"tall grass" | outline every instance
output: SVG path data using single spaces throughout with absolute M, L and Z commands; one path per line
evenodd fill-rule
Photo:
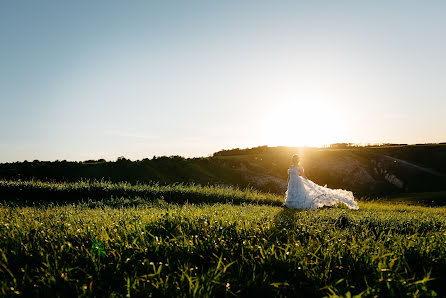
M 168 202 L 183 203 L 187 202 L 192 203 L 230 203 L 234 204 L 249 203 L 256 203 L 273 205 L 278 206 L 282 205 L 285 197 L 272 194 L 260 192 L 252 188 L 242 189 L 232 187 L 210 186 L 198 186 L 191 184 L 187 185 L 183 184 L 176 184 L 164 186 L 157 184 L 141 184 L 133 185 L 127 182 L 115 183 L 104 181 L 91 181 L 87 180 L 83 181 L 69 183 L 65 182 L 44 182 L 35 180 L 29 181 L 0 180 L 0 198 L 26 200 L 31 202 L 44 201 L 58 202 L 75 201 L 91 199 L 117 198 L 121 197 L 132 198 L 138 197 L 148 201 L 152 201 L 162 199 Z
M 168 187 L 84 182 L 69 184 L 2 181 L 1 190 L 13 194 L 26 193 L 26 198 L 31 200 L 33 191 L 43 195 L 56 193 L 58 199 L 72 193 L 78 198 L 91 192 L 97 200 L 59 205 L 50 202 L 33 206 L 25 206 L 9 200 L 0 203 L 0 295 L 49 296 L 206 296 L 295 296 L 358 295 L 366 297 L 411 296 L 446 296 L 446 208 L 432 208 L 375 202 L 359 202 L 360 209 L 356 211 L 340 208 L 303 211 L 283 209 L 275 206 L 258 204 L 262 199 L 274 201 L 281 198 L 251 191 L 178 185 Z M 124 198 L 100 200 L 101 195 L 115 195 L 114 190 L 120 195 L 128 193 L 130 202 L 142 194 L 157 193 L 143 200 L 145 204 L 121 204 Z M 170 191 L 180 196 L 181 204 L 168 203 L 161 197 Z M 199 198 L 200 204 L 184 203 L 188 196 Z M 219 200 L 243 202 L 241 205 L 214 203 Z

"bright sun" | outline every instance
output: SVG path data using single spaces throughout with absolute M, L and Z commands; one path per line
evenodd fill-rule
M 343 124 L 343 113 L 340 113 L 337 108 L 329 104 L 315 101 L 305 101 L 301 102 L 293 101 L 288 102 L 275 105 L 274 107 L 269 107 L 263 122 L 262 138 L 264 143 L 273 146 L 283 145 L 288 146 L 320 146 L 337 142 L 342 138 Z

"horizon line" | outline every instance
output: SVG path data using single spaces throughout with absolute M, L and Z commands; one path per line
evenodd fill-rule
M 227 151 L 233 151 L 237 150 L 241 151 L 260 148 L 264 147 L 269 148 L 279 148 L 277 147 L 302 149 L 306 148 L 311 149 L 346 149 L 376 147 L 384 147 L 388 146 L 392 147 L 403 146 L 412 146 L 435 145 L 446 145 L 446 141 L 444 142 L 420 143 L 387 143 L 389 142 L 381 143 L 349 143 L 345 142 L 339 143 L 325 144 L 321 146 L 314 146 L 304 145 L 296 146 L 276 145 L 278 146 L 262 145 L 251 147 L 241 148 L 221 149 L 205 156 L 204 155 L 198 156 L 184 156 L 179 154 L 163 155 L 153 155 L 152 158 L 144 157 L 146 158 L 136 159 L 127 158 L 123 155 L 119 155 L 114 159 L 97 158 L 99 159 L 73 160 L 61 159 L 49 160 L 42 160 L 36 159 L 29 161 L 26 159 L 22 161 L 17 160 L 15 161 L 0 161 L 0 164 L 34 162 L 92 162 L 96 161 L 109 162 L 115 162 L 122 159 L 133 161 L 151 160 L 164 157 L 180 157 L 186 159 L 206 158 L 215 156 L 216 153 Z

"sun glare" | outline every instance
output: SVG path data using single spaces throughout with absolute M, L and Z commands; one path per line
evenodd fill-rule
M 273 146 L 283 145 L 286 146 L 321 146 L 337 142 L 342 138 L 343 115 L 334 107 L 329 104 L 323 103 L 319 101 L 289 101 L 289 102 L 278 104 L 273 107 L 269 107 L 263 122 L 262 138 L 264 143 Z

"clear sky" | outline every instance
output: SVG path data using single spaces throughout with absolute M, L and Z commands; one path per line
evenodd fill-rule
M 0 2 L 0 161 L 113 159 L 122 155 L 132 159 L 164 155 L 204 156 L 221 149 L 240 148 L 264 145 L 319 145 L 337 142 L 381 142 L 414 143 L 446 141 L 446 1 L 208 1 L 45 1 L 5 0 Z

